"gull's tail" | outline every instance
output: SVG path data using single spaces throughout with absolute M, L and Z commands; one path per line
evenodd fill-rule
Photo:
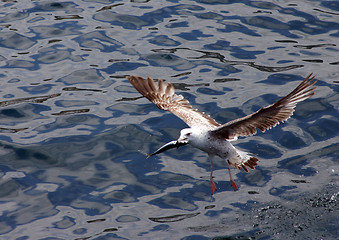
M 249 153 L 236 149 L 236 153 L 230 158 L 228 162 L 235 167 L 240 170 L 242 169 L 246 172 L 249 172 L 248 168 L 253 169 L 254 169 L 257 164 L 257 162 L 260 160 L 257 158 L 249 155 Z
M 249 153 L 236 149 L 234 146 L 230 145 L 232 146 L 227 154 L 227 159 L 229 175 L 231 184 L 234 189 L 235 192 L 238 188 L 235 182 L 232 177 L 230 167 L 230 164 L 240 170 L 242 169 L 246 172 L 250 172 L 248 168 L 253 169 L 254 169 L 257 164 L 258 160 L 258 158 L 252 156 L 251 157 Z

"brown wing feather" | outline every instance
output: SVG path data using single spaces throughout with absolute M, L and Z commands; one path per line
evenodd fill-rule
M 166 84 L 162 79 L 159 79 L 157 86 L 154 80 L 149 77 L 147 79 L 137 76 L 129 76 L 127 78 L 134 87 L 145 97 L 150 101 L 157 105 L 160 109 L 169 111 L 184 121 L 191 127 L 201 127 L 206 128 L 210 130 L 221 125 L 209 116 L 197 110 L 192 108 L 192 107 L 187 100 L 185 100 L 183 96 L 175 94 L 175 89 L 171 83 Z
M 297 103 L 302 101 L 314 95 L 314 89 L 317 87 L 311 87 L 317 82 L 312 80 L 315 78 L 312 73 L 299 84 L 291 93 L 277 101 L 277 102 L 271 105 L 262 108 L 256 112 L 250 115 L 229 122 L 221 126 L 216 129 L 211 131 L 219 137 L 225 138 L 229 140 L 233 140 L 240 136 L 246 136 L 256 134 L 258 128 L 263 132 L 275 126 L 281 122 L 286 121 L 293 113 Z

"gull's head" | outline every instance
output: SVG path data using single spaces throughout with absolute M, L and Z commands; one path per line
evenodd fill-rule
M 187 129 L 183 129 L 181 130 L 179 139 L 176 141 L 179 143 L 189 143 L 192 138 L 192 136 L 193 132 L 191 128 L 185 128 Z

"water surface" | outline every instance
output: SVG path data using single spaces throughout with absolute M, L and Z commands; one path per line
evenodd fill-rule
M 339 4 L 335 1 L 195 1 L 112 1 L 108 0 L 86 1 L 5 1 L 0 4 L 0 157 L 0 239 L 261 239 L 335 239 L 338 235 L 338 145 L 339 70 L 338 66 Z M 177 138 L 181 129 L 187 127 L 180 119 L 159 109 L 144 98 L 125 79 L 130 74 L 160 78 L 173 83 L 177 92 L 181 94 L 200 110 L 208 113 L 221 123 L 249 114 L 289 93 L 312 71 L 318 78 L 316 95 L 298 105 L 292 118 L 269 131 L 237 140 L 236 146 L 257 156 L 260 160 L 259 166 L 249 173 L 231 170 L 240 189 L 235 193 L 230 184 L 225 163 L 221 158 L 215 161 L 215 179 L 218 191 L 211 197 L 208 180 L 210 164 L 206 154 L 189 146 L 163 153 L 147 159 L 145 154 L 152 152 L 165 143 Z

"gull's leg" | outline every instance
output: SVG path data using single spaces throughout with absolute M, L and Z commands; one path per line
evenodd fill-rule
M 210 155 L 209 153 L 210 165 L 211 163 L 210 170 L 210 180 L 211 194 L 213 195 L 214 193 L 217 189 L 216 185 L 213 180 L 213 174 L 214 166 L 213 161 L 214 155 Z
M 227 159 L 228 167 L 229 175 L 232 187 L 234 188 L 234 190 L 235 192 L 238 188 L 235 182 L 232 177 L 230 167 L 230 163 Z

